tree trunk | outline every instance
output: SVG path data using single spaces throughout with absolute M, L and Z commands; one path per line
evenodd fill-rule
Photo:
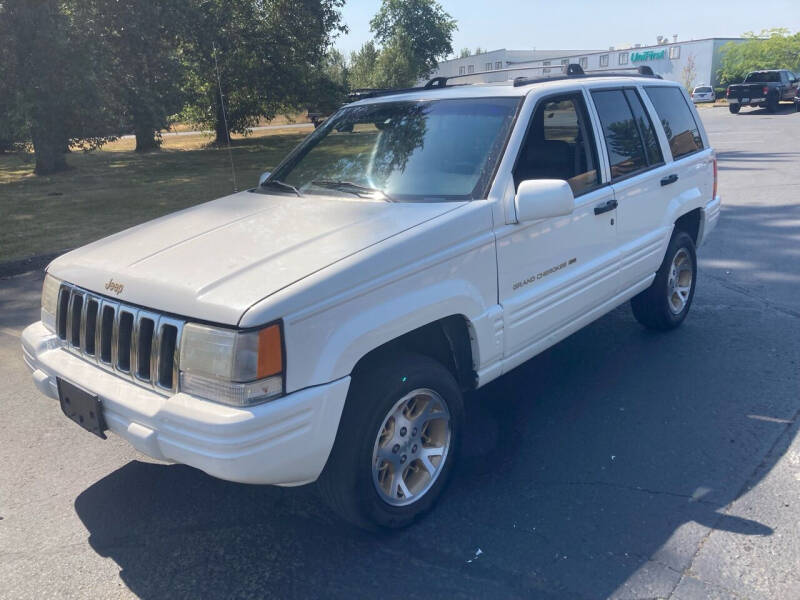
M 225 115 L 223 113 L 220 103 L 217 102 L 216 110 L 215 129 L 215 137 L 214 144 L 218 146 L 227 146 L 230 142 L 230 138 L 229 133 L 226 127 Z
M 57 132 L 49 131 L 40 127 L 33 127 L 31 133 L 35 156 L 35 174 L 40 175 L 46 175 L 67 170 L 68 168 L 64 151 L 64 140 Z
M 155 131 L 150 127 L 135 127 L 135 135 L 136 143 L 135 152 L 140 153 L 155 151 L 160 150 L 160 140 L 155 138 Z

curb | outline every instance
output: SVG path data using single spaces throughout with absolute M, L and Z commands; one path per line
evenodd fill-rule
M 68 251 L 66 250 L 33 256 L 21 259 L 3 262 L 0 262 L 0 278 L 5 278 L 33 271 L 43 271 L 46 266 L 55 258 Z

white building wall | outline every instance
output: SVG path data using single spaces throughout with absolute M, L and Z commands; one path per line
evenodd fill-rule
M 665 79 L 675 81 L 691 87 L 704 84 L 714 86 L 718 85 L 717 71 L 719 67 L 722 46 L 731 41 L 740 42 L 740 38 L 710 38 L 701 40 L 679 41 L 673 43 L 603 51 L 511 51 L 503 49 L 443 62 L 432 76 L 476 75 L 461 81 L 488 82 L 505 81 L 519 76 L 528 77 L 555 75 L 563 72 L 562 65 L 572 63 L 579 64 L 587 71 L 611 71 L 623 69 L 634 69 L 639 66 L 650 66 L 654 72 Z M 499 73 L 486 73 L 490 63 L 495 71 L 498 65 L 511 70 Z M 688 69 L 690 62 L 694 63 L 693 69 Z

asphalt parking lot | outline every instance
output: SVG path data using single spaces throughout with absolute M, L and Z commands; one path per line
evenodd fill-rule
M 219 481 L 188 467 L 153 463 L 113 436 L 102 442 L 64 418 L 57 403 L 37 394 L 19 352 L 19 333 L 38 316 L 41 276 L 35 272 L 0 280 L 0 411 L 0 598 L 90 597 L 509 598 L 800 598 L 800 257 L 800 116 L 786 108 L 778 115 L 749 109 L 734 117 L 725 108 L 702 108 L 701 114 L 719 157 L 723 217 L 711 241 L 701 249 L 698 287 L 692 311 L 683 327 L 669 334 L 650 334 L 637 324 L 625 305 L 470 397 L 463 460 L 439 506 L 422 522 L 407 530 L 378 537 L 343 526 L 320 502 L 314 485 L 290 489 L 247 486 Z

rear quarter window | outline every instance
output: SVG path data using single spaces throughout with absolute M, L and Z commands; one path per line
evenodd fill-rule
M 703 149 L 703 144 L 699 129 L 692 112 L 681 90 L 676 87 L 653 87 L 645 87 L 648 96 L 656 109 L 657 114 L 666 134 L 672 154 L 675 160 Z

